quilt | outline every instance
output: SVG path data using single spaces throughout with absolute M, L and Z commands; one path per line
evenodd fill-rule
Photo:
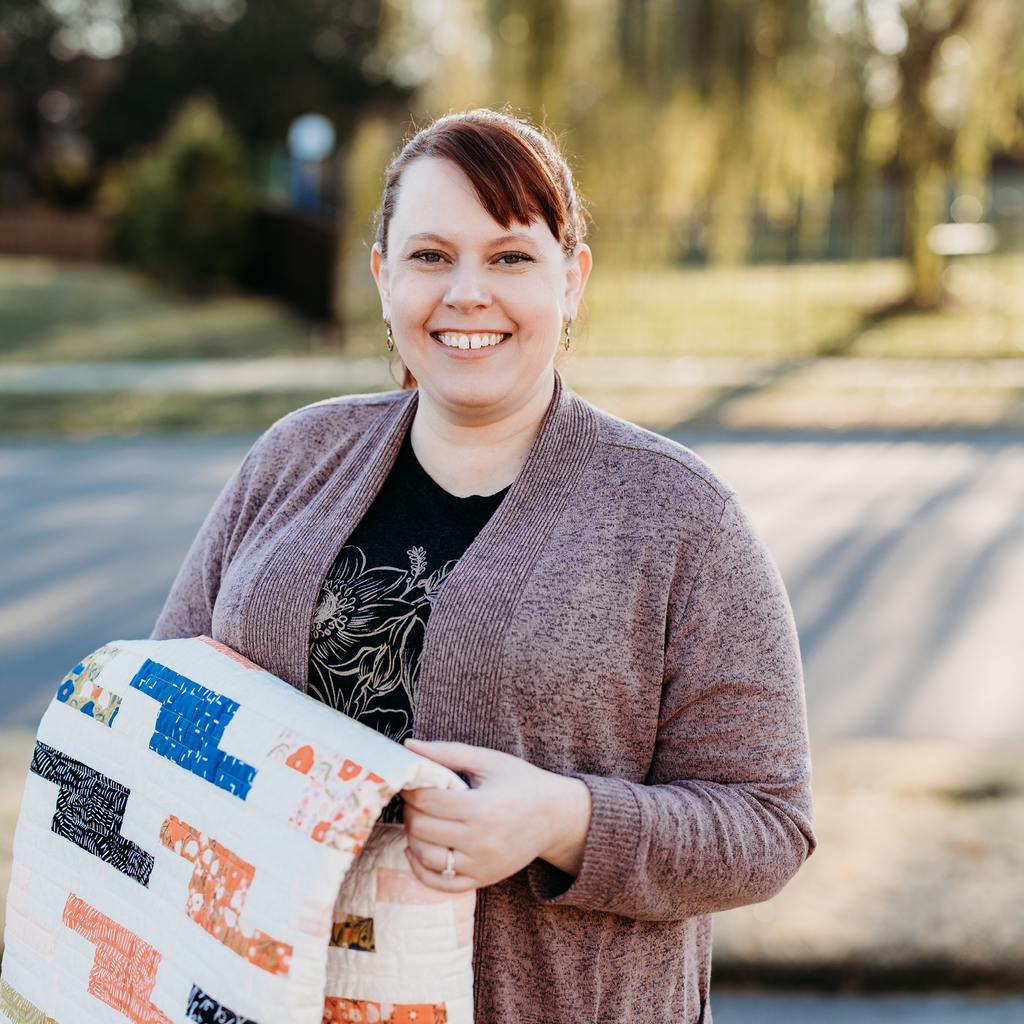
M 375 822 L 394 794 L 409 787 L 464 788 L 461 778 L 305 695 L 208 637 L 181 640 L 112 642 L 86 658 L 61 682 L 40 726 L 15 836 L 0 985 L 0 1021 L 15 1024 L 345 1024 L 472 1024 L 472 942 L 475 893 L 453 896 L 425 886 L 408 870 L 403 827 Z

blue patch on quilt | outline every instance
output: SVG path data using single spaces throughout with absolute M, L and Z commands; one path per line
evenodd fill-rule
M 154 857 L 136 844 L 124 838 L 120 834 L 130 789 L 46 744 L 37 741 L 30 768 L 31 772 L 60 786 L 51 830 L 148 888 Z
M 239 704 L 177 673 L 165 666 L 148 659 L 129 685 L 156 699 L 162 705 L 150 743 L 150 749 L 209 782 L 243 799 L 247 796 L 257 769 L 221 751 L 219 745 L 224 730 L 239 708 Z

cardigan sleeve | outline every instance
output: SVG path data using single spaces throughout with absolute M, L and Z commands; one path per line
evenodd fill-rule
M 529 868 L 531 887 L 540 901 L 646 920 L 676 920 L 768 899 L 784 886 L 815 846 L 811 820 L 810 768 L 802 678 L 796 631 L 783 585 L 772 560 L 734 497 L 729 498 L 695 575 L 679 571 L 668 608 L 663 690 L 654 757 L 645 783 L 581 774 L 592 795 L 592 817 L 579 876 L 574 880 L 539 860 Z
M 213 610 L 219 591 L 228 551 L 242 514 L 256 456 L 254 447 L 228 481 L 203 523 L 178 573 L 150 638 L 155 639 L 187 638 L 211 633 Z

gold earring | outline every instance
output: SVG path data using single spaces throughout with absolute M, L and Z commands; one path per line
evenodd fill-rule
M 395 345 L 392 330 L 392 325 L 385 320 L 387 332 L 387 339 L 386 341 L 388 352 L 394 351 Z
M 571 320 L 567 320 L 565 324 L 565 330 L 564 347 L 567 352 L 570 346 L 570 330 Z

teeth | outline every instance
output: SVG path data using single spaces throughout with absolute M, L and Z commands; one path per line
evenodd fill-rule
M 436 336 L 446 347 L 456 347 L 462 349 L 478 349 L 484 347 L 497 346 L 506 338 L 506 334 L 476 334 L 470 335 L 455 333 L 441 333 Z

